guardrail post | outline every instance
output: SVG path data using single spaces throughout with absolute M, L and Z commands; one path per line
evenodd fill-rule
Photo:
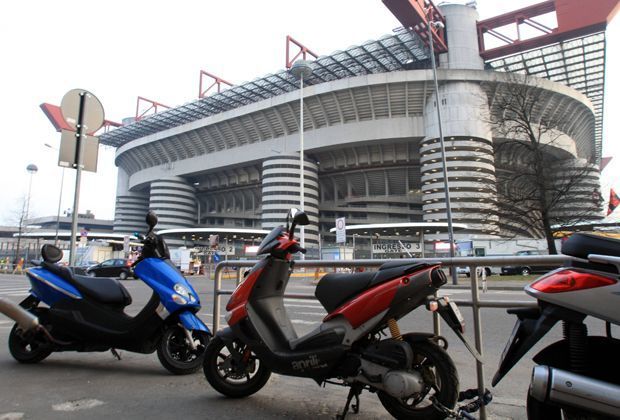
M 483 356 L 482 341 L 481 321 L 479 301 L 478 279 L 477 266 L 470 266 L 471 291 L 475 341 L 475 346 L 480 355 Z M 484 395 L 485 389 L 484 372 L 484 368 L 482 363 L 476 360 L 476 367 L 478 391 L 479 396 Z M 486 420 L 486 408 L 483 404 L 480 408 L 480 420 Z
M 242 272 L 240 265 L 238 268 L 237 266 L 236 281 L 236 286 L 240 286 L 239 285 L 241 281 L 241 270 Z
M 220 292 L 221 288 L 222 266 L 218 265 L 215 270 L 214 287 L 214 291 L 213 298 L 214 296 L 213 313 L 213 328 L 212 333 L 215 334 L 219 330 L 220 326 L 220 309 L 221 301 Z
M 433 331 L 435 335 L 439 336 L 441 333 L 441 322 L 439 314 L 435 311 L 436 312 L 432 312 L 433 322 Z M 434 294 L 434 297 L 437 298 L 438 294 L 437 290 Z

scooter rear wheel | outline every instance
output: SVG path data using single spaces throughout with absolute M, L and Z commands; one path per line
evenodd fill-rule
M 377 392 L 382 404 L 391 415 L 398 419 L 431 420 L 438 420 L 446 418 L 446 414 L 437 409 L 431 401 L 431 397 L 447 408 L 453 408 L 456 404 L 458 397 L 459 382 L 456 368 L 451 358 L 440 346 L 428 341 L 422 342 L 410 342 L 414 357 L 413 365 L 406 368 L 420 372 L 426 384 L 426 389 L 422 392 L 403 399 L 396 398 L 382 391 Z M 407 340 L 406 336 L 402 338 Z
M 260 390 L 269 380 L 271 372 L 245 345 L 235 340 L 232 345 L 232 349 L 229 349 L 221 338 L 216 336 L 212 339 L 207 347 L 203 364 L 203 368 L 206 379 L 214 389 L 224 395 L 234 398 L 242 398 L 253 394 Z
M 44 341 L 38 339 L 36 333 L 28 338 L 23 337 L 20 333 L 18 325 L 16 323 L 10 332 L 8 343 L 10 353 L 14 359 L 21 363 L 30 364 L 37 363 L 43 360 L 51 354 L 52 350 L 46 345 Z
M 200 342 L 197 346 L 197 350 L 192 350 L 189 344 L 184 329 L 177 325 L 171 325 L 163 333 L 159 344 L 157 348 L 157 355 L 162 365 L 170 372 L 177 375 L 186 375 L 196 372 L 201 366 L 204 355 L 205 349 L 209 341 L 210 336 L 206 333 L 202 331 L 195 330 L 191 332 L 193 339 Z

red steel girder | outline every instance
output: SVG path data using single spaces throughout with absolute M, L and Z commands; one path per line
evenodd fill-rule
M 586 2 L 579 0 L 550 0 L 477 22 L 480 54 L 484 60 L 488 60 L 506 56 L 569 39 L 604 31 L 607 25 L 620 9 L 620 2 L 616 0 L 598 0 Z M 551 12 L 556 12 L 558 28 L 550 29 L 532 19 Z M 542 35 L 527 39 L 520 39 L 519 24 L 526 24 L 540 31 Z M 484 38 L 486 32 L 507 44 L 489 49 L 485 49 Z M 514 40 L 500 33 L 497 29 L 508 25 L 516 25 L 518 39 Z
M 144 117 L 148 112 L 152 110 L 156 113 L 159 112 L 159 107 L 170 109 L 171 107 L 155 101 L 139 96 L 138 95 L 137 99 L 135 120 L 138 121 Z M 140 106 L 141 102 L 146 103 L 150 106 L 141 113 L 140 112 Z
M 428 31 L 428 21 L 442 22 L 445 28 L 445 18 L 431 0 L 382 0 L 385 5 L 405 28 L 415 31 L 427 46 L 429 46 Z M 436 53 L 442 53 L 447 52 L 448 48 L 446 42 L 444 29 L 432 27 L 431 31 L 433 39 L 434 49 Z
M 43 103 L 39 106 L 52 124 L 57 132 L 61 132 L 61 130 L 65 130 L 74 131 L 75 129 L 67 124 L 62 114 L 61 110 L 59 106 L 47 103 Z M 103 127 L 104 132 L 108 132 L 111 127 L 120 127 L 122 124 L 108 120 L 104 120 Z M 91 132 L 86 134 L 95 134 Z
M 233 86 L 233 84 L 206 71 L 200 69 L 199 93 L 199 98 L 203 98 L 206 97 L 209 90 L 215 86 L 217 86 L 217 93 L 221 93 L 221 85 L 224 84 L 229 86 Z M 213 83 L 203 90 L 203 80 L 205 76 L 213 80 Z
M 307 60 L 307 54 L 312 55 L 315 59 L 318 58 L 318 55 L 310 50 L 302 44 L 294 39 L 290 35 L 286 35 L 286 68 L 290 69 L 297 58 L 301 55 L 303 60 Z M 291 58 L 290 51 L 290 44 L 293 44 L 300 48 L 296 55 Z

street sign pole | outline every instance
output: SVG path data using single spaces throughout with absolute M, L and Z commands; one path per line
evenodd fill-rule
M 70 127 L 75 129 L 75 146 L 74 153 L 72 153 L 71 135 L 72 129 L 64 130 L 61 139 L 61 148 L 59 152 L 59 165 L 65 167 L 69 166 L 76 169 L 76 177 L 73 208 L 72 213 L 72 222 L 70 246 L 70 256 L 69 263 L 71 267 L 75 265 L 77 249 L 76 239 L 77 233 L 77 225 L 79 210 L 79 202 L 81 175 L 84 168 L 84 150 L 90 156 L 86 170 L 96 172 L 96 166 L 98 142 L 96 137 L 91 137 L 96 141 L 89 147 L 85 148 L 91 134 L 95 133 L 104 124 L 104 113 L 102 105 L 96 97 L 84 89 L 73 89 L 65 94 L 61 103 L 61 110 L 64 120 Z
M 72 214 L 72 223 L 70 247 L 71 248 L 69 267 L 75 267 L 77 249 L 76 242 L 79 199 L 80 188 L 82 167 L 82 136 L 84 132 L 83 127 L 83 121 L 85 106 L 85 92 L 80 92 L 78 118 L 76 126 L 76 152 L 75 156 L 76 176 L 74 199 Z

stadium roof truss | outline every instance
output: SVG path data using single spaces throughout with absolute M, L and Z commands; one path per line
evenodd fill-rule
M 117 147 L 135 139 L 223 112 L 299 89 L 299 83 L 286 69 L 278 72 L 235 86 L 216 94 L 143 118 L 139 121 L 116 129 L 103 135 L 99 138 L 103 144 Z M 322 56 L 311 62 L 313 73 L 304 83 L 311 85 L 356 76 L 417 68 L 429 68 L 428 49 L 414 32 L 400 28 L 395 30 L 393 35 L 384 36 L 378 40 L 368 41 L 358 46 L 353 46 L 343 51 L 339 51 L 327 56 Z
M 602 148 L 603 109 L 605 64 L 605 32 L 593 34 L 555 43 L 544 47 L 492 60 L 486 61 L 486 67 L 494 70 L 531 75 L 558 82 L 575 89 L 588 97 L 593 104 L 595 115 L 595 147 L 597 160 L 601 158 Z
M 588 97 L 593 105 L 595 116 L 595 133 L 594 146 L 596 162 L 600 160 L 602 149 L 603 104 L 605 65 L 605 30 L 607 23 L 619 8 L 616 0 L 598 0 L 585 13 L 580 0 L 548 0 L 541 3 L 478 22 L 480 50 L 487 69 L 537 76 L 561 83 L 579 91 Z M 137 121 L 102 134 L 99 139 L 103 144 L 118 147 L 132 140 L 269 98 L 293 91 L 298 89 L 298 82 L 287 69 L 274 73 L 177 107 L 147 116 Z M 363 75 L 413 69 L 430 68 L 429 50 L 424 37 L 418 35 L 424 31 L 408 30 L 401 26 L 392 34 L 325 56 L 321 56 L 311 62 L 313 73 L 306 81 L 309 86 L 329 81 Z M 541 35 L 528 39 L 511 39 L 497 31 L 511 24 L 517 25 L 527 24 L 539 30 Z M 420 6 L 421 0 L 383 0 L 394 12 L 405 6 L 405 11 Z M 552 29 L 531 20 L 551 12 L 556 12 L 558 28 Z M 499 47 L 485 48 L 484 33 L 489 33 L 501 39 L 507 44 Z M 399 14 L 422 16 L 419 11 Z

